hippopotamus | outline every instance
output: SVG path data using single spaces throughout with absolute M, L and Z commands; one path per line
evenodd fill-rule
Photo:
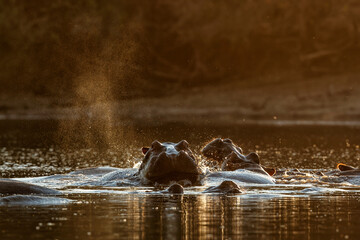
M 276 171 L 274 168 L 270 168 L 260 165 L 260 159 L 258 153 L 252 152 L 247 155 L 243 155 L 243 151 L 240 147 L 235 145 L 231 139 L 227 138 L 226 139 L 216 138 L 205 146 L 201 151 L 205 157 L 214 159 L 222 163 L 221 168 L 222 171 L 233 171 L 237 169 L 245 169 L 259 173 L 272 176 L 274 175 Z
M 341 163 L 337 164 L 337 165 L 335 170 L 333 170 L 326 172 L 317 172 L 316 175 L 318 175 L 322 181 L 335 183 L 339 183 L 346 182 L 356 185 L 360 185 L 360 169 Z
M 0 196 L 4 196 L 0 198 L 0 205 L 14 204 L 19 205 L 45 205 L 66 204 L 71 202 L 71 200 L 57 197 L 57 196 L 62 194 L 61 192 L 56 190 L 24 182 L 11 179 L 0 179 Z M 56 197 L 50 197 L 47 195 L 56 195 Z
M 225 139 L 217 138 L 207 144 L 201 151 L 201 152 L 205 157 L 214 159 L 222 163 L 227 156 L 233 152 L 237 154 L 243 154 L 243 153 L 242 149 L 238 146 L 234 145 L 232 140 L 228 138 Z
M 251 153 L 245 157 L 246 156 L 235 154 L 237 153 L 233 152 L 230 155 L 225 158 L 225 160 L 220 168 L 224 171 L 233 171 L 239 169 L 244 169 L 262 174 L 271 176 L 270 175 L 270 174 L 264 170 L 264 169 L 260 164 L 259 160 L 259 156 L 255 153 Z
M 0 206 L 3 205 L 27 205 L 25 206 L 32 205 L 61 205 L 68 204 L 74 201 L 69 199 L 57 197 L 42 196 L 30 195 L 26 195 L 20 194 L 22 195 L 13 195 L 2 197 L 0 197 Z
M 228 180 L 225 180 L 227 181 L 223 181 L 219 186 L 213 186 L 208 188 L 203 192 L 206 193 L 214 193 L 229 194 L 242 193 L 245 191 L 237 185 L 237 184 L 232 181 Z
M 354 167 L 341 163 L 337 164 L 337 169 L 339 169 L 340 170 L 339 175 L 345 176 L 343 175 L 349 175 L 360 176 L 360 170 Z
M 32 181 L 40 184 L 46 182 L 48 178 L 52 182 L 56 181 L 60 182 L 70 178 L 76 181 L 79 175 L 86 177 L 90 180 L 82 184 L 95 185 L 106 185 L 111 182 L 131 180 L 132 182 L 136 182 L 146 184 L 163 183 L 167 184 L 173 181 L 188 180 L 193 184 L 199 183 L 202 173 L 192 152 L 187 141 L 183 140 L 177 143 L 154 141 L 150 147 L 143 147 L 142 150 L 144 157 L 138 170 L 134 169 L 123 169 L 107 167 L 82 169 L 65 175 L 57 175 L 45 177 L 41 177 Z M 11 194 L 61 194 L 60 192 L 52 189 L 24 182 L 13 180 L 4 179 L 0 181 L 0 194 L 8 195 Z
M 337 164 L 336 169 L 328 172 L 323 173 L 320 175 L 331 176 L 359 176 L 360 178 L 360 170 L 354 167 L 342 163 L 338 163 L 340 164 Z
M 143 147 L 142 150 L 144 157 L 137 173 L 143 182 L 147 183 L 151 182 L 166 183 L 179 180 L 187 179 L 194 183 L 199 182 L 200 178 L 199 178 L 202 173 L 192 152 L 187 141 L 183 140 L 177 143 L 166 142 L 162 143 L 156 140 L 152 143 L 151 147 Z
M 244 190 L 240 188 L 237 184 L 232 181 L 228 180 L 224 181 L 219 185 L 217 186 L 212 186 L 204 190 L 202 193 L 208 193 L 227 194 L 233 194 L 242 193 L 245 191 Z M 183 194 L 184 190 L 183 186 L 177 183 L 175 183 L 171 185 L 165 190 L 161 192 L 163 193 L 178 194 Z
M 171 184 L 166 190 L 162 191 L 162 193 L 179 194 L 183 194 L 184 192 L 184 188 L 181 184 L 175 183 Z
M 62 195 L 60 191 L 48 188 L 49 184 L 56 188 L 62 188 L 70 186 L 117 186 L 133 184 L 132 186 L 139 186 L 139 184 L 170 184 L 174 182 L 180 183 L 184 186 L 191 184 L 198 185 L 211 181 L 211 185 L 218 184 L 220 180 L 226 182 L 217 188 L 207 191 L 212 192 L 219 190 L 219 192 L 238 192 L 236 185 L 230 183 L 225 181 L 232 180 L 247 183 L 271 184 L 275 181 L 263 170 L 259 164 L 258 156 L 254 153 L 244 157 L 240 148 L 236 146 L 232 146 L 237 152 L 232 151 L 225 160 L 223 170 L 219 172 L 209 172 L 205 174 L 199 166 L 186 140 L 183 140 L 177 143 L 154 141 L 150 147 L 143 147 L 142 152 L 144 155 L 139 169 L 134 168 L 124 169 L 108 167 L 91 168 L 79 170 L 68 174 L 64 174 L 27 179 L 21 179 L 21 181 L 10 179 L 0 179 L 0 195 Z M 231 165 L 241 164 L 237 168 L 242 164 L 245 166 L 245 172 L 242 168 L 235 171 L 226 167 Z M 181 192 L 182 186 L 175 185 L 167 190 L 170 192 Z M 243 159 L 246 163 L 237 163 Z
M 230 155 L 225 157 L 225 164 L 223 169 L 219 172 L 204 174 L 199 167 L 187 141 L 183 140 L 177 143 L 154 141 L 150 147 L 143 147 L 142 150 L 144 157 L 137 174 L 143 183 L 169 183 L 173 181 L 177 181 L 186 179 L 190 180 L 193 184 L 202 184 L 204 180 L 206 181 L 210 179 L 216 181 L 214 178 L 225 180 L 229 179 L 249 183 L 257 183 L 264 184 L 273 183 L 274 181 L 266 171 L 259 165 L 259 158 L 256 153 L 252 153 L 246 156 L 242 155 L 242 151 L 240 147 L 234 145 L 230 139 L 226 139 L 222 148 L 218 143 L 224 143 L 222 139 L 217 139 L 205 147 L 202 152 L 205 156 L 208 154 L 219 158 L 227 153 Z M 233 160 L 235 164 L 235 157 L 238 162 L 243 160 L 243 165 L 238 167 L 246 171 L 232 171 L 236 169 L 226 168 Z M 228 151 L 229 148 L 236 151 Z
M 30 194 L 51 195 L 60 195 L 61 193 L 59 191 L 44 187 L 28 183 L 10 179 L 0 179 L 0 194 L 6 195 L 15 194 Z

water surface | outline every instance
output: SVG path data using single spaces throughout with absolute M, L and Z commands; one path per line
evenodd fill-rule
M 326 183 L 305 178 L 295 181 L 284 179 L 276 185 L 244 185 L 245 194 L 231 195 L 214 195 L 201 193 L 207 186 L 188 187 L 183 195 L 160 194 L 151 187 L 81 186 L 76 184 L 70 187 L 54 182 L 52 186 L 64 192 L 63 197 L 74 201 L 66 204 L 11 204 L 0 206 L 0 239 L 184 239 L 256 239 L 263 238 L 284 239 L 359 239 L 358 229 L 360 225 L 360 185 L 345 183 Z M 186 139 L 199 157 L 199 149 L 214 137 L 228 137 L 241 146 L 245 153 L 257 151 L 263 164 L 281 169 L 297 168 L 304 171 L 330 170 L 334 168 L 339 161 L 358 167 L 360 155 L 360 128 L 356 126 L 271 126 L 249 125 L 219 126 L 198 126 L 181 124 L 151 125 L 115 125 L 110 131 L 105 125 L 79 124 L 70 121 L 66 123 L 55 121 L 14 121 L 0 121 L 0 174 L 4 177 L 26 178 L 26 182 L 33 177 L 68 173 L 74 170 L 95 166 L 132 167 L 142 158 L 141 147 L 149 144 L 156 139 L 162 141 L 178 141 Z

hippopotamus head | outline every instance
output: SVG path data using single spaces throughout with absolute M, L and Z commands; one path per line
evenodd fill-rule
M 340 164 L 337 164 L 337 169 L 339 169 L 341 171 L 346 171 L 355 170 L 357 169 L 353 167 L 342 163 L 338 163 Z
M 213 186 L 208 188 L 203 192 L 206 193 L 213 193 L 230 194 L 242 193 L 245 191 L 237 185 L 237 184 L 232 181 L 226 180 L 228 181 L 224 181 L 218 186 Z
M 194 157 L 192 152 L 189 148 L 188 142 L 184 140 L 177 143 L 166 142 L 162 143 L 158 141 L 153 142 L 150 148 L 146 147 L 142 148 L 144 156 L 142 163 L 139 169 L 139 175 L 144 179 L 153 182 L 163 183 L 167 183 L 171 181 L 175 181 L 187 179 L 193 183 L 198 181 L 198 178 L 201 172 Z
M 227 156 L 233 152 L 240 154 L 244 153 L 243 152 L 241 148 L 233 144 L 232 140 L 227 138 L 226 139 L 216 138 L 205 146 L 201 151 L 202 153 L 205 157 L 215 159 L 213 160 L 223 161 Z
M 337 165 L 337 169 L 340 170 L 340 175 L 354 175 L 359 176 L 360 174 L 360 170 L 354 167 L 341 163 L 340 163 L 338 164 Z
M 260 165 L 260 160 L 258 154 L 254 153 L 254 152 L 247 155 L 247 156 L 243 155 L 243 152 L 241 148 L 233 143 L 231 139 L 226 138 L 226 139 L 217 138 L 209 143 L 202 149 L 202 153 L 205 157 L 214 159 L 222 163 L 223 161 L 222 170 L 229 171 L 235 170 L 241 168 L 246 168 L 247 165 L 250 170 L 250 168 L 255 169 L 260 169 L 263 174 L 264 170 L 267 174 L 271 176 L 275 174 L 276 170 L 272 168 L 270 168 Z M 239 165 L 241 162 L 241 166 Z
M 183 194 L 184 192 L 184 187 L 181 185 L 177 183 L 173 183 L 173 184 L 169 186 L 166 190 L 162 191 L 162 193 L 178 194 Z
M 233 152 L 232 153 L 228 155 L 222 165 L 221 169 L 224 171 L 233 171 L 239 169 L 244 169 L 263 174 L 271 176 L 275 174 L 276 170 L 271 168 L 267 168 L 260 165 L 260 160 L 258 154 L 253 152 L 247 155 L 247 156 L 236 154 L 238 153 Z

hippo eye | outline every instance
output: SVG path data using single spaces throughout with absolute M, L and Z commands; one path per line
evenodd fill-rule
M 227 138 L 223 140 L 223 142 L 232 144 L 233 143 L 231 139 Z
M 162 145 L 159 141 L 155 140 L 152 144 L 151 148 L 154 149 L 158 149 L 162 147 Z
M 176 143 L 176 146 L 177 148 L 182 149 L 187 149 L 189 146 L 188 142 L 185 140 L 180 141 L 177 145 Z

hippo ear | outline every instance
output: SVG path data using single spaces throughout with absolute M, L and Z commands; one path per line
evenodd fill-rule
M 272 176 L 276 173 L 276 169 L 272 168 L 270 168 L 262 166 L 263 169 L 271 176 Z
M 143 147 L 142 150 L 142 152 L 144 155 L 148 152 L 149 148 L 150 147 Z
M 181 149 L 185 149 L 189 147 L 189 143 L 185 140 L 183 140 L 176 144 L 177 147 Z
M 162 147 L 162 145 L 159 141 L 155 140 L 152 144 L 151 148 L 154 149 L 158 149 Z
M 257 153 L 253 152 L 249 154 L 246 156 L 246 160 L 247 159 L 255 163 L 260 164 L 260 162 L 259 155 Z
M 223 142 L 233 144 L 232 140 L 228 138 L 227 138 L 223 140 Z
M 355 168 L 351 166 L 341 163 L 340 162 L 337 166 L 337 170 L 338 168 L 341 172 L 342 171 L 354 170 Z

